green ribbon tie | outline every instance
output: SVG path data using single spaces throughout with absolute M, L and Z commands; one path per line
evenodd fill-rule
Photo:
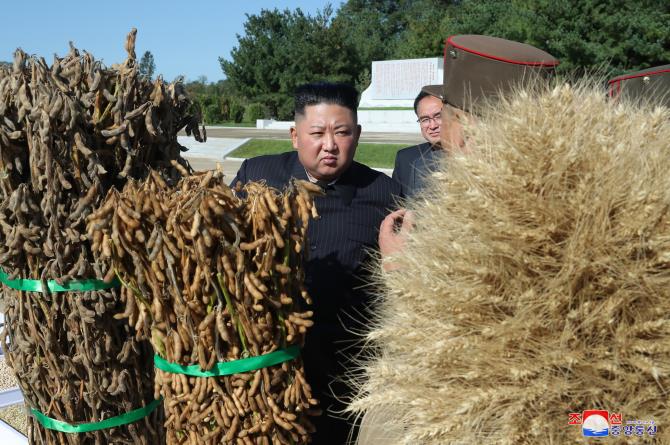
M 97 422 L 80 424 L 74 425 L 48 417 L 36 409 L 31 408 L 31 413 L 40 424 L 45 428 L 66 433 L 83 433 L 112 428 L 132 423 L 145 417 L 152 413 L 162 401 L 162 399 L 152 401 L 152 402 L 146 406 L 124 414 Z
M 58 284 L 55 280 L 48 280 L 47 285 L 50 292 L 80 292 L 101 290 L 120 286 L 119 280 L 115 277 L 111 282 L 107 283 L 101 280 L 73 280 L 68 282 L 63 285 Z M 17 290 L 33 292 L 44 292 L 41 280 L 27 279 L 17 278 L 19 279 L 9 279 L 9 276 L 0 268 L 0 282 L 13 289 Z
M 227 362 L 219 362 L 210 371 L 203 371 L 199 365 L 192 365 L 188 366 L 170 362 L 157 355 L 154 356 L 154 361 L 155 367 L 166 372 L 177 374 L 183 374 L 198 377 L 212 377 L 230 375 L 256 370 L 275 365 L 294 359 L 299 355 L 300 349 L 298 345 L 293 345 L 287 348 L 275 351 L 264 355 L 251 357 Z

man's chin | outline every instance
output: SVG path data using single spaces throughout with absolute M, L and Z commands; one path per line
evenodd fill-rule
M 317 171 L 318 175 L 324 180 L 332 180 L 338 177 L 342 174 L 344 170 L 342 166 L 338 165 L 333 167 L 327 166 L 321 166 Z

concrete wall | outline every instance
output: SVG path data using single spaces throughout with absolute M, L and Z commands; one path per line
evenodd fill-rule
M 256 129 L 276 129 L 280 130 L 283 129 L 288 130 L 294 125 L 294 121 L 278 121 L 271 119 L 258 119 L 256 122 Z
M 358 116 L 359 122 L 365 131 L 382 131 L 412 133 L 420 133 L 420 129 L 418 123 L 416 123 L 416 116 L 413 110 L 358 110 Z

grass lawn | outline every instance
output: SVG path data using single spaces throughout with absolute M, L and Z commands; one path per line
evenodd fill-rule
M 398 150 L 407 146 L 406 144 L 361 143 L 359 143 L 354 160 L 372 167 L 385 168 L 392 168 L 394 164 L 395 155 Z M 291 142 L 287 140 L 252 139 L 227 155 L 227 157 L 247 158 L 269 154 L 276 154 L 293 150 Z

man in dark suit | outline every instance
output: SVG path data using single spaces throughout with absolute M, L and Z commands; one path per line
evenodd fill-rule
M 343 350 L 351 347 L 353 340 L 351 316 L 368 310 L 369 298 L 361 287 L 365 281 L 365 263 L 370 251 L 377 248 L 378 227 L 394 203 L 394 197 L 400 193 L 400 186 L 387 176 L 353 160 L 361 129 L 356 115 L 358 92 L 349 85 L 321 83 L 304 85 L 298 88 L 295 95 L 295 126 L 289 130 L 295 151 L 276 155 L 262 156 L 244 161 L 232 183 L 265 180 L 268 185 L 280 189 L 286 186 L 291 178 L 309 180 L 322 186 L 327 195 L 314 198 L 320 219 L 310 221 L 308 229 L 308 257 L 305 266 L 307 288 L 312 296 L 315 326 L 308 331 L 303 355 L 308 379 L 325 413 L 314 421 L 318 432 L 312 437 L 315 444 L 345 444 L 353 424 L 333 416 L 345 406 L 334 397 L 347 397 L 348 391 L 346 385 L 332 378 L 344 376 L 346 360 Z M 346 349 L 347 356 L 353 353 L 353 349 Z
M 422 90 L 414 100 L 414 110 L 417 116 L 422 135 L 427 142 L 400 150 L 396 155 L 393 177 L 401 186 L 401 197 L 411 197 L 424 186 L 424 177 L 434 169 L 444 153 L 440 145 L 440 137 L 442 102 L 441 98 Z

